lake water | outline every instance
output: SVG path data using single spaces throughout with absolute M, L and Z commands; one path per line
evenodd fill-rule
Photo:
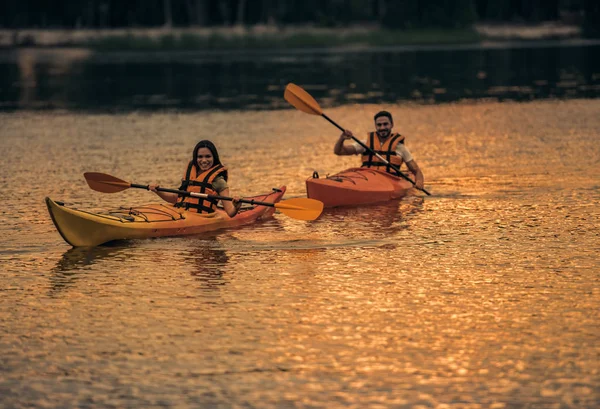
M 99 72 L 97 77 L 80 74 L 67 81 L 59 67 L 25 87 L 19 78 L 12 86 L 14 99 L 3 90 L 4 112 L 0 114 L 0 185 L 5 196 L 0 216 L 0 408 L 40 407 L 377 408 L 597 408 L 600 404 L 600 106 L 597 88 L 600 70 L 590 48 L 546 50 L 552 55 L 580 55 L 580 65 L 564 57 L 557 68 L 548 69 L 547 59 L 526 57 L 537 68 L 528 73 L 512 68 L 497 77 L 491 64 L 470 71 L 477 86 L 451 86 L 427 72 L 400 72 L 394 78 L 428 78 L 447 90 L 416 99 L 388 84 L 388 73 L 378 79 L 384 95 L 370 94 L 358 62 L 375 56 L 320 55 L 309 61 L 264 62 L 265 71 L 244 69 L 261 66 L 261 60 L 214 64 L 232 80 L 173 70 L 176 83 L 188 83 L 194 104 L 177 92 L 172 107 L 155 109 L 141 95 L 168 95 L 150 74 L 139 91 L 126 90 L 128 74 L 142 78 L 149 65 L 124 61 L 85 69 Z M 416 194 L 399 201 L 369 207 L 327 210 L 316 222 L 299 221 L 280 214 L 252 226 L 193 237 L 138 240 L 89 249 L 71 249 L 54 229 L 43 200 L 46 196 L 89 210 L 160 201 L 153 193 L 133 189 L 117 194 L 101 194 L 88 189 L 82 172 L 100 171 L 134 182 L 176 187 L 197 140 L 213 139 L 230 171 L 232 194 L 251 195 L 287 184 L 286 198 L 305 196 L 304 181 L 316 170 L 323 175 L 357 165 L 358 157 L 334 157 L 332 150 L 339 131 L 321 118 L 284 108 L 283 86 L 290 80 L 306 87 L 323 104 L 329 117 L 358 134 L 371 130 L 373 113 L 388 108 L 424 173 L 430 198 Z M 452 96 L 458 89 L 482 90 L 482 98 Z M 219 90 L 204 102 L 198 99 L 198 85 Z M 435 60 L 454 61 L 442 51 L 424 57 L 435 70 Z M 215 100 L 237 89 L 243 104 Z M 380 56 L 405 67 L 407 55 Z M 558 86 L 568 73 L 574 74 L 576 86 Z M 523 94 L 514 88 L 536 82 L 541 85 Z M 104 75 L 120 83 L 109 86 L 97 79 Z M 330 71 L 319 71 L 321 59 L 330 60 Z M 492 85 L 507 92 L 490 98 Z M 343 84 L 355 84 L 356 96 Z
M 406 101 L 429 104 L 473 99 L 510 100 L 525 101 L 549 98 L 596 98 L 600 92 L 600 40 L 579 40 L 580 46 L 569 46 L 570 41 L 543 43 L 533 48 L 522 44 L 449 46 L 387 47 L 329 52 L 314 50 L 247 52 L 159 52 L 151 53 L 117 52 L 97 54 L 85 50 L 19 49 L 0 53 L 0 110 L 31 109 L 60 109 L 119 112 L 143 109 L 152 111 L 158 109 L 192 110 L 203 109 L 274 109 L 288 107 L 281 97 L 282 90 L 289 81 L 302 85 L 325 106 Z

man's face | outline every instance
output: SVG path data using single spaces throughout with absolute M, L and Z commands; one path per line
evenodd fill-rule
M 392 127 L 393 129 L 393 124 L 387 116 L 382 116 L 378 118 L 377 118 L 375 122 L 376 130 L 377 133 L 380 138 L 384 139 L 388 137 L 391 133 Z

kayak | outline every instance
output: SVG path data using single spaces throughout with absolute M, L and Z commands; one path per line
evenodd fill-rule
M 316 172 L 306 180 L 307 197 L 323 202 L 326 208 L 345 206 L 355 206 L 383 202 L 404 197 L 413 186 L 409 181 L 385 172 L 367 168 L 351 168 L 322 179 Z
M 47 197 L 45 201 L 54 224 L 65 241 L 74 247 L 92 247 L 115 240 L 135 239 L 172 236 L 192 235 L 220 229 L 241 226 L 272 216 L 275 211 L 274 207 L 256 205 L 247 208 L 243 208 L 231 219 L 224 210 L 218 209 L 213 213 L 206 214 L 187 211 L 167 203 L 150 204 L 132 207 L 122 207 L 115 210 L 96 213 L 68 207 L 60 202 L 56 202 Z M 279 202 L 285 193 L 286 187 L 282 186 L 272 192 L 249 198 L 266 202 L 275 203 Z

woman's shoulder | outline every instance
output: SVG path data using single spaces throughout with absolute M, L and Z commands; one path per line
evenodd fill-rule
M 215 191 L 220 192 L 228 188 L 228 185 L 226 180 L 224 176 L 220 175 L 213 180 L 212 185 Z

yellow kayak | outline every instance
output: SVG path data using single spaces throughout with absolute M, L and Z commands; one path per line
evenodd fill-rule
M 92 247 L 115 240 L 136 239 L 158 237 L 190 235 L 248 224 L 271 216 L 275 211 L 274 207 L 256 205 L 246 209 L 242 208 L 236 216 L 231 218 L 222 210 L 218 209 L 215 213 L 203 214 L 187 211 L 166 203 L 153 204 L 131 207 L 122 207 L 116 210 L 97 213 L 67 207 L 62 203 L 46 198 L 46 202 L 52 221 L 65 241 L 74 247 Z M 284 186 L 269 193 L 249 198 L 265 202 L 276 203 L 280 201 L 286 190 Z

